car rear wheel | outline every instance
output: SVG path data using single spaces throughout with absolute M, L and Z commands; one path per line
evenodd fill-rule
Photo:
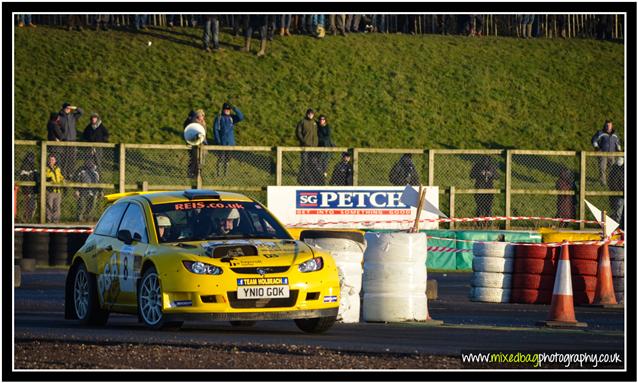
M 167 322 L 162 311 L 162 294 L 160 280 L 155 267 L 151 266 L 144 273 L 138 289 L 138 305 L 139 315 L 143 323 L 148 327 L 155 329 L 179 329 L 184 322 Z
M 231 326 L 236 327 L 251 327 L 255 325 L 256 321 L 249 321 L 243 320 L 245 321 L 238 320 L 236 321 L 230 321 Z
M 294 320 L 298 328 L 305 332 L 310 333 L 322 333 L 326 331 L 332 327 L 336 320 L 336 316 L 328 316 L 330 317 L 325 317 L 305 319 L 296 319 Z
M 74 268 L 73 287 L 73 306 L 75 314 L 82 324 L 90 324 L 103 325 L 107 322 L 109 313 L 99 307 L 95 277 L 87 271 L 86 267 L 82 262 Z

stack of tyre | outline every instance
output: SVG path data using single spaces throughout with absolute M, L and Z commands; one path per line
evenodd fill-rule
M 386 322 L 425 321 L 429 318 L 426 293 L 427 277 L 426 261 L 427 257 L 427 238 L 425 233 L 410 233 L 400 232 L 390 233 L 368 232 L 365 236 L 367 245 L 364 257 L 363 290 L 363 319 L 368 322 Z
M 21 274 L 22 276 L 21 267 L 21 262 L 23 254 L 22 255 L 23 237 L 23 232 L 15 232 L 14 241 L 14 287 L 21 287 Z
M 473 251 L 472 268 L 473 272 L 469 297 L 471 301 L 499 303 L 506 303 L 510 302 L 513 265 L 514 246 L 510 243 L 506 242 L 476 242 L 473 246 Z
M 515 246 L 514 253 L 514 260 L 512 280 L 511 303 L 538 304 L 547 304 L 551 303 L 557 263 L 557 247 L 541 246 L 533 246 L 520 244 Z
M 362 286 L 362 278 L 363 270 L 362 266 L 365 247 L 365 240 L 363 234 L 355 232 L 344 232 L 311 230 L 303 231 L 300 237 L 304 242 L 312 246 L 329 252 L 334 259 L 338 269 L 340 284 L 340 305 L 337 320 L 346 323 L 358 323 L 360 317 L 361 301 L 360 294 Z
M 601 246 L 594 244 L 571 244 L 569 248 L 573 294 L 574 304 L 581 305 L 593 304 L 596 290 L 599 252 Z
M 67 233 L 50 233 L 49 254 L 49 265 L 54 266 L 62 266 L 67 264 L 68 252 L 68 237 Z
M 33 232 L 25 232 L 23 239 L 23 259 L 31 259 L 35 260 L 28 262 L 38 266 L 49 266 L 49 233 Z
M 617 303 L 624 303 L 624 247 L 620 246 L 609 246 L 609 252 L 611 263 L 614 290 L 616 297 Z

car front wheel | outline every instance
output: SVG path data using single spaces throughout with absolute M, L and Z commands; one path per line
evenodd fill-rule
M 295 319 L 294 321 L 298 328 L 305 332 L 310 333 L 322 333 L 326 331 L 332 327 L 336 320 L 336 316 L 328 316 L 330 317 L 325 317 L 305 319 Z
M 155 329 L 169 328 L 173 329 L 181 327 L 182 322 L 167 322 L 162 311 L 162 294 L 159 276 L 155 268 L 151 265 L 144 273 L 138 289 L 138 305 L 139 315 L 143 323 L 148 327 Z

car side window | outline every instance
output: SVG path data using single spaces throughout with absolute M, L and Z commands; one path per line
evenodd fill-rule
M 146 226 L 145 222 L 143 209 L 138 205 L 134 203 L 131 203 L 126 211 L 118 229 L 118 231 L 123 230 L 129 230 L 133 238 L 137 233 L 141 238 L 140 242 L 144 243 L 148 243 L 148 239 Z
M 94 234 L 103 235 L 105 236 L 116 237 L 117 229 L 123 214 L 125 210 L 128 205 L 127 203 L 120 203 L 109 206 L 98 222 L 94 230 Z

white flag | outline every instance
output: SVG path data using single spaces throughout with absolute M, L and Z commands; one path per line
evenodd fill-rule
M 606 214 L 605 219 L 606 232 L 609 237 L 619 226 L 619 223 L 616 222 L 608 216 Z M 596 220 L 600 223 L 601 219 L 602 211 L 597 208 L 592 204 L 585 199 L 585 202 L 590 211 L 594 216 Z
M 401 196 L 400 201 L 401 202 L 408 206 L 414 207 L 418 207 L 419 199 L 419 194 L 417 190 L 408 184 L 403 191 Z M 425 211 L 434 214 L 438 216 L 447 218 L 447 216 L 443 213 L 436 207 L 430 202 L 429 202 L 426 197 L 424 207 Z

